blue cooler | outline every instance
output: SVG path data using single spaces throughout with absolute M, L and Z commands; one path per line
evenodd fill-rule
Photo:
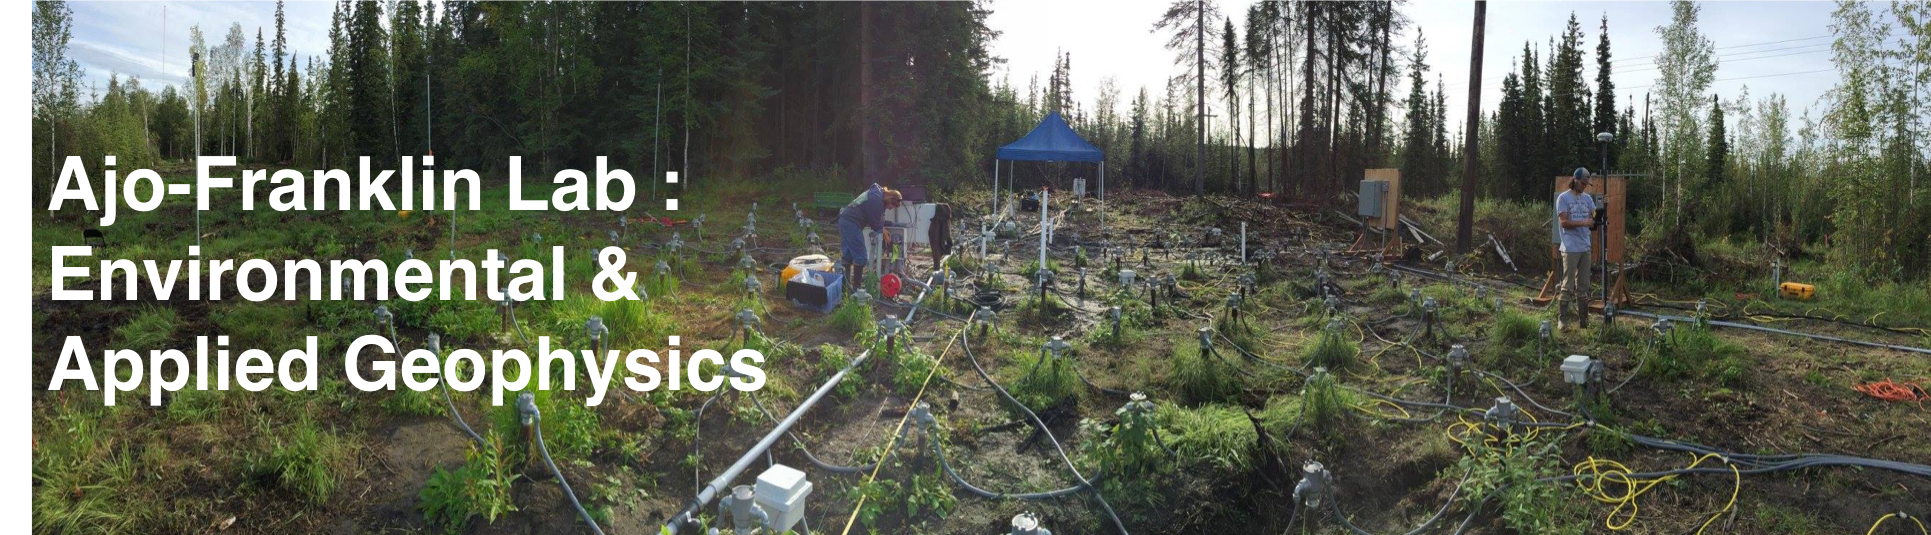
M 842 273 L 828 271 L 805 270 L 796 275 L 790 280 L 785 281 L 785 296 L 795 305 L 801 308 L 822 313 L 828 313 L 835 309 L 842 301 Z

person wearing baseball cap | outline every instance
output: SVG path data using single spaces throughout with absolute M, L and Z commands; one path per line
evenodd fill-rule
M 1594 198 L 1586 192 L 1593 177 L 1587 169 L 1578 167 L 1575 171 L 1567 189 L 1555 199 L 1555 216 L 1561 256 L 1561 274 L 1559 290 L 1556 300 L 1558 330 L 1568 331 L 1567 317 L 1571 306 L 1575 309 L 1577 327 L 1587 328 L 1590 274 L 1591 232 L 1595 227 L 1594 215 L 1596 206 Z

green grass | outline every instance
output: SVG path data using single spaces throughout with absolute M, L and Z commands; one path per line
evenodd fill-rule
M 608 348 L 656 347 L 665 343 L 669 335 L 677 332 L 677 323 L 667 315 L 655 312 L 649 302 L 629 300 L 605 301 L 587 293 L 579 292 L 568 296 L 565 300 L 558 302 L 550 309 L 542 332 L 558 337 L 575 347 L 587 347 L 585 324 L 592 315 L 601 318 L 609 333 L 603 345 Z M 534 320 L 522 317 L 523 312 L 519 312 L 519 318 L 526 323 L 525 328 L 529 329 Z
M 1164 426 L 1163 438 L 1184 462 L 1205 464 L 1233 473 L 1244 473 L 1252 468 L 1257 454 L 1258 432 L 1243 409 L 1236 406 L 1211 404 L 1189 409 L 1166 405 L 1160 407 L 1158 415 Z
M 828 322 L 834 329 L 846 334 L 855 336 L 875 330 L 877 326 L 874 317 L 873 307 L 869 304 L 861 305 L 850 299 L 841 302 L 839 306 L 830 315 Z
M 152 306 L 145 306 L 125 324 L 115 330 L 115 337 L 122 348 L 141 350 L 147 350 L 168 348 L 180 326 L 181 321 L 177 313 L 171 308 Z
M 1301 395 L 1302 411 L 1301 421 L 1313 425 L 1323 430 L 1332 430 L 1344 422 L 1354 408 L 1362 403 L 1359 395 L 1340 387 L 1330 372 L 1318 371 L 1306 378 Z
M 1358 362 L 1360 350 L 1357 343 L 1340 333 L 1324 333 L 1319 336 L 1314 344 L 1307 349 L 1304 355 L 1304 362 L 1314 366 L 1338 370 L 1350 369 Z
M 143 502 L 129 499 L 128 492 L 138 471 L 133 456 L 124 446 L 117 446 L 113 437 L 121 434 L 120 409 L 97 406 L 92 407 L 60 408 L 45 424 L 62 432 L 36 433 L 39 439 L 32 457 L 34 486 L 32 522 L 36 533 L 134 533 L 133 525 L 151 513 Z
M 384 409 L 394 414 L 410 416 L 433 416 L 443 414 L 446 410 L 437 393 L 417 391 L 404 385 L 398 385 L 397 389 L 388 396 L 382 403 Z
M 1642 372 L 1644 376 L 1660 380 L 1707 380 L 1729 387 L 1740 387 L 1748 385 L 1750 369 L 1754 366 L 1753 359 L 1741 346 L 1720 337 L 1709 328 L 1691 324 L 1677 327 L 1667 342 L 1647 352 L 1648 363 Z
M 1069 397 L 1076 397 L 1082 386 L 1068 357 L 1054 358 L 1042 351 L 1035 349 L 1017 350 L 1002 371 L 1003 383 L 1010 386 L 1011 394 L 1027 407 L 1036 411 L 1045 409 Z
M 1193 403 L 1229 402 L 1238 398 L 1246 388 L 1244 377 L 1235 367 L 1219 358 L 1202 353 L 1197 343 L 1189 340 L 1175 344 L 1172 354 L 1171 366 L 1166 377 L 1167 386 L 1183 399 Z
M 280 427 L 278 433 L 273 436 L 265 453 L 257 455 L 245 463 L 244 471 L 258 481 L 265 481 L 300 497 L 311 504 L 322 504 L 331 497 L 340 484 L 338 473 L 346 463 L 351 446 L 334 432 L 307 418 L 303 418 L 292 424 Z

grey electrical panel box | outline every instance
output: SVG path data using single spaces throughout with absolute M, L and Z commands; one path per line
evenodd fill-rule
M 1358 216 L 1366 218 L 1380 218 L 1385 217 L 1385 200 L 1388 182 L 1382 181 L 1360 181 Z

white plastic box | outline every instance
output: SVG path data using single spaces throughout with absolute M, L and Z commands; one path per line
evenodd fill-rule
M 802 519 L 807 498 L 814 488 L 811 482 L 807 481 L 803 472 L 780 464 L 771 467 L 760 474 L 755 485 L 755 501 L 768 515 L 772 530 L 779 532 L 789 531 Z
M 1564 359 L 1561 368 L 1565 382 L 1577 385 L 1585 384 L 1593 379 L 1599 378 L 1601 373 L 1598 361 L 1585 355 L 1571 355 Z

